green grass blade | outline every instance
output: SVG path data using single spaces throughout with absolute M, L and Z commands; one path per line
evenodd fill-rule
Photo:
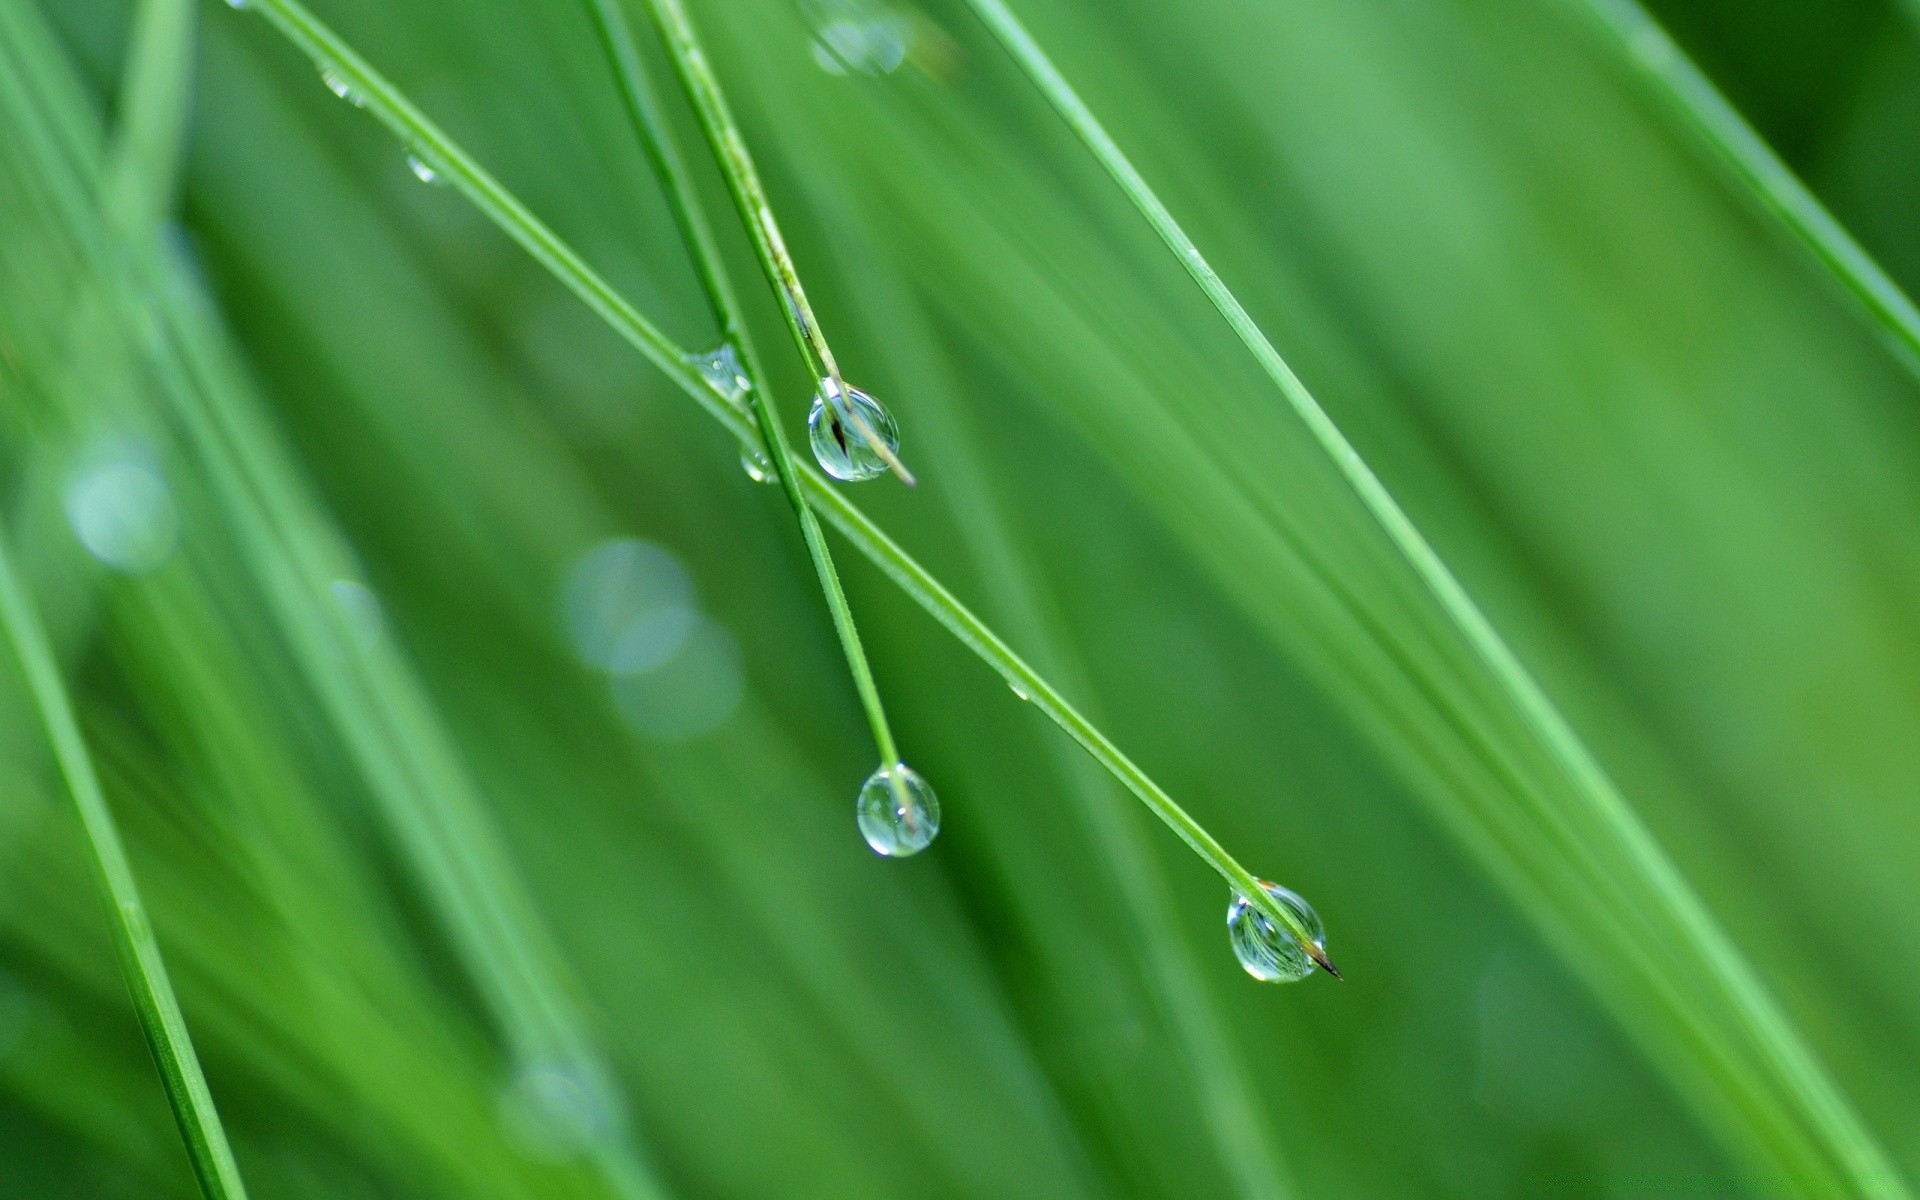
M 172 206 L 186 121 L 190 110 L 195 30 L 195 0 L 144 0 L 136 10 L 119 106 L 120 121 L 114 135 L 108 174 L 113 210 L 132 237 L 152 237 Z
M 587 265 L 585 261 L 347 45 L 294 0 L 253 0 L 253 5 L 314 62 L 329 67 L 349 83 L 370 112 L 407 144 L 423 148 L 456 188 L 740 441 L 749 447 L 757 434 L 750 423 L 707 383 L 682 350 Z M 819 473 L 796 462 L 796 473 L 810 505 L 966 646 L 1057 723 L 1239 893 L 1252 899 L 1270 919 L 1307 945 L 1308 934 L 1291 911 L 1272 901 L 1251 875 L 1211 835 L 1000 638 Z
M 1904 1194 L 1887 1160 L 1719 927 L 1634 814 L 1579 737 L 1377 477 L 1298 378 L 1117 144 L 1003 0 L 968 0 L 971 7 L 1139 211 L 1271 379 L 1497 686 L 1530 736 L 1573 789 L 1572 793 L 1620 854 L 1619 864 L 1650 899 L 1681 952 L 1706 973 L 1728 1011 L 1736 1045 L 1704 1052 L 1750 1051 L 1756 1055 L 1751 1114 L 1772 1127 L 1777 1146 L 1813 1184 L 1840 1194 Z
M 53 652 L 40 621 L 13 568 L 11 553 L 0 543 L 0 620 L 13 647 L 67 788 L 80 817 L 96 874 L 109 910 L 109 925 L 135 1011 L 159 1071 L 199 1186 L 208 1200 L 244 1200 L 246 1193 L 187 1028 L 113 818 L 101 788 Z
M 1637 0 L 1583 0 L 1578 6 L 1598 35 L 1610 42 L 1643 80 L 1670 117 L 1707 147 L 1742 187 L 1751 200 L 1772 217 L 1873 320 L 1910 370 L 1920 373 L 1920 309 L 1790 169 Z M 1910 14 L 1920 10 L 1911 0 L 1900 5 Z
M 813 363 L 845 394 L 846 383 L 804 290 L 752 158 L 691 21 L 679 0 L 647 0 L 658 30 L 706 136 L 803 360 Z M 911 486 L 916 480 L 891 451 L 850 407 L 849 415 L 859 433 L 902 481 Z

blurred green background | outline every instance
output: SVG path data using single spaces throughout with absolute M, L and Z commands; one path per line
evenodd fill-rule
M 1637 957 L 1637 892 L 1591 887 L 1525 833 L 1526 797 L 1560 813 L 1551 786 L 1502 793 L 1448 747 L 1506 737 L 1403 578 L 1273 389 L 1147 229 L 959 0 L 700 0 L 692 4 L 847 376 L 891 405 L 922 486 L 859 485 L 856 500 L 1083 708 L 1250 868 L 1313 899 L 1348 981 L 1257 986 L 1227 952 L 1220 880 L 845 543 L 834 543 L 907 759 L 940 791 L 946 830 L 926 855 L 889 863 L 859 842 L 850 808 L 874 754 L 788 511 L 741 472 L 730 439 L 453 191 L 417 182 L 399 146 L 253 13 L 202 5 L 191 119 L 160 310 L 199 357 L 201 423 L 170 404 L 109 292 L 84 197 L 116 129 L 130 9 L 115 0 L 0 0 L 0 429 L 10 541 L 55 638 L 242 1170 L 257 1197 L 1766 1196 L 1802 1193 L 1749 1099 L 1715 1075 L 1685 1016 L 1710 1002 Z M 1920 1164 L 1920 384 L 1909 364 L 1663 104 L 1579 0 L 1021 0 L 1016 8 L 1571 720 L 1904 1180 Z M 0 694 L 0 1196 L 191 1196 L 194 1184 L 118 973 L 74 820 L 13 667 Z M 563 0 L 314 0 L 315 10 L 684 346 L 717 338 L 582 5 Z M 1920 290 L 1920 8 L 1865 0 L 1664 0 L 1653 13 L 1893 277 Z M 698 172 L 795 434 L 808 387 L 705 160 Z

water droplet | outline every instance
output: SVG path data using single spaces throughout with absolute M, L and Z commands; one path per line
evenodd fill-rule
M 923 851 L 934 839 L 940 828 L 941 813 L 938 799 L 930 785 L 917 773 L 903 763 L 895 763 L 890 767 L 882 765 L 862 786 L 856 802 L 857 823 L 864 838 L 876 853 L 888 857 L 907 857 Z
M 111 445 L 92 456 L 92 461 L 74 475 L 64 493 L 64 508 L 70 526 L 86 550 L 105 565 L 127 574 L 146 574 L 164 565 L 177 546 L 180 529 L 178 513 L 172 493 L 150 450 L 137 442 Z
M 1288 982 L 1302 979 L 1313 972 L 1315 964 L 1291 933 L 1279 928 L 1243 896 L 1235 895 L 1227 914 L 1229 936 L 1235 955 L 1248 974 L 1259 980 L 1269 982 Z M 1282 906 L 1297 916 L 1319 950 L 1324 950 L 1325 932 L 1319 916 L 1304 899 L 1284 887 L 1262 880 L 1259 885 Z
M 725 628 L 704 617 L 698 617 L 672 656 L 645 671 L 616 677 L 611 685 L 616 708 L 631 727 L 652 738 L 671 742 L 688 740 L 719 730 L 735 713 L 744 697 L 745 681 L 739 651 Z
M 1012 693 L 1017 699 L 1023 702 L 1027 702 L 1031 700 L 1031 696 L 1028 691 L 1017 682 L 1010 682 L 1009 686 Z
M 562 601 L 565 630 L 575 651 L 586 664 L 615 675 L 632 675 L 657 668 L 678 652 L 698 621 L 692 580 L 678 558 L 663 546 L 637 539 L 615 539 L 600 544 L 581 558 L 571 573 Z
M 768 484 L 778 483 L 777 475 L 766 455 L 757 448 L 749 448 L 742 451 L 741 456 L 742 469 L 750 480 L 757 483 Z
M 823 470 L 836 479 L 849 482 L 869 479 L 888 471 L 887 462 L 858 427 L 862 424 L 892 453 L 898 454 L 899 433 L 892 415 L 873 397 L 849 384 L 845 398 L 830 379 L 823 379 L 816 393 L 808 422 L 811 446 Z
M 741 364 L 735 348 L 730 344 L 724 344 L 716 349 L 687 356 L 687 361 L 696 368 L 714 391 L 736 407 L 742 407 L 752 385 Z
M 346 78 L 331 68 L 322 66 L 320 70 L 320 76 L 326 87 L 338 97 L 357 107 L 364 107 L 365 101 L 353 88 Z
M 406 157 L 407 165 L 415 177 L 424 183 L 435 186 L 445 186 L 450 182 L 418 151 L 410 151 Z

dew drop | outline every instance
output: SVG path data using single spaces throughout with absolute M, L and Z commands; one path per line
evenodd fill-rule
M 862 786 L 856 802 L 857 823 L 864 838 L 876 853 L 891 858 L 907 857 L 919 853 L 933 841 L 939 830 L 941 815 L 939 802 L 931 786 L 917 773 L 902 762 L 879 768 Z
M 1027 702 L 1031 700 L 1031 694 L 1017 682 L 1010 682 L 1009 687 L 1013 695 L 1019 700 L 1023 702 Z
M 736 407 L 740 407 L 753 387 L 741 364 L 735 348 L 730 344 L 724 344 L 716 349 L 688 356 L 686 361 L 696 368 L 714 391 Z
M 813 58 L 820 69 L 834 75 L 846 75 L 853 72 L 877 76 L 891 74 L 905 62 L 911 48 L 913 30 L 905 18 L 896 13 L 886 12 L 871 16 L 851 12 L 819 25 L 812 48 Z
M 849 482 L 870 479 L 889 470 L 886 461 L 859 428 L 861 423 L 892 453 L 898 454 L 899 438 L 897 426 L 889 411 L 867 393 L 849 385 L 845 398 L 830 379 L 823 379 L 816 393 L 808 421 L 811 446 L 823 470 L 836 479 Z
M 742 469 L 749 479 L 756 483 L 771 484 L 778 482 L 777 475 L 768 459 L 759 449 L 749 448 L 742 451 L 741 458 Z
M 327 88 L 339 98 L 345 100 L 356 107 L 364 107 L 365 102 L 346 79 L 331 68 L 322 66 L 320 70 L 320 77 Z
M 417 151 L 410 151 L 406 157 L 407 166 L 419 181 L 434 186 L 446 186 L 450 181 Z
M 1264 982 L 1290 982 L 1305 978 L 1315 970 L 1315 963 L 1290 933 L 1278 927 L 1243 896 L 1236 894 L 1228 910 L 1227 921 L 1231 945 L 1238 960 L 1249 975 Z M 1259 885 L 1281 905 L 1297 916 L 1317 947 L 1324 951 L 1325 939 L 1324 927 L 1317 913 L 1302 897 L 1279 885 L 1262 880 Z

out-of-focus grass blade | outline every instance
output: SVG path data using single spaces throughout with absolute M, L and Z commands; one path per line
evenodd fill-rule
M 138 1019 L 153 1055 L 200 1187 L 209 1200 L 244 1200 L 246 1194 L 111 813 L 101 789 L 52 650 L 38 618 L 15 573 L 9 552 L 0 544 L 0 617 L 43 721 L 61 773 L 84 828 L 97 879 L 109 909 L 109 924 Z
M 1534 743 L 1530 753 L 1543 754 L 1560 778 L 1559 795 L 1545 802 L 1582 809 L 1579 818 L 1611 843 L 1592 867 L 1603 893 L 1621 887 L 1622 916 L 1637 904 L 1720 1011 L 1712 1018 L 1721 1030 L 1700 1047 L 1703 1059 L 1734 1070 L 1745 1095 L 1737 1103 L 1779 1165 L 1811 1188 L 1838 1194 L 1878 1195 L 1901 1190 L 1890 1164 L 1731 943 L 1632 811 L 1573 729 L 1372 471 L 1291 369 L 1148 184 L 1003 0 L 967 1 L 1138 209 L 1249 350 L 1431 595 Z M 1492 726 L 1464 731 L 1506 773 L 1504 737 Z M 1674 1010 L 1668 1014 L 1677 1024 L 1693 1015 Z M 1550 826 L 1563 820 L 1550 809 L 1543 815 Z

